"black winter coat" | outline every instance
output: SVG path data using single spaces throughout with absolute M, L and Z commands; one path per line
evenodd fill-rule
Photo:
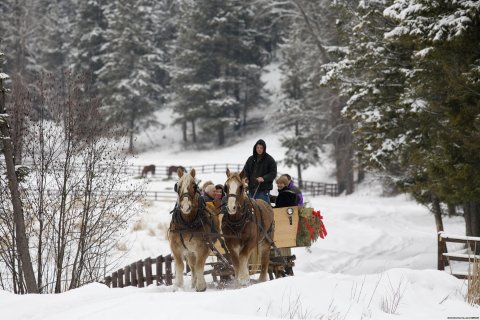
M 287 187 L 283 187 L 285 188 L 279 190 L 278 189 L 279 193 L 277 197 L 276 196 L 275 207 L 281 208 L 279 207 L 288 207 L 297 206 L 298 204 L 298 197 L 296 193 L 292 190 Z
M 276 177 L 277 173 L 277 166 L 275 161 L 266 151 L 266 145 L 263 140 L 259 140 L 253 147 L 253 155 L 249 157 L 244 167 L 245 174 L 249 181 L 248 186 L 249 191 L 254 192 L 258 186 L 258 182 L 256 180 L 257 177 L 263 177 L 264 181 L 258 188 L 258 192 L 266 192 L 273 189 L 273 182 Z M 262 144 L 264 147 L 264 152 L 260 158 L 257 154 L 255 148 L 257 144 Z

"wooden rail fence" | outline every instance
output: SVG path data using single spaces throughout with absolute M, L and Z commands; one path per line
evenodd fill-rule
M 104 282 L 108 287 L 115 288 L 122 288 L 127 286 L 144 287 L 152 284 L 161 285 L 172 285 L 173 281 L 172 264 L 173 259 L 170 254 L 165 256 L 161 255 L 154 259 L 148 258 L 136 262 L 126 266 L 112 273 L 112 275 L 105 277 Z
M 325 195 L 334 196 L 338 196 L 338 186 L 334 183 L 327 183 L 304 180 L 297 183 L 304 195 L 311 196 Z M 227 169 L 239 171 L 243 169 L 243 164 L 235 164 L 227 163 L 225 164 L 210 164 L 194 166 L 198 174 L 219 173 L 224 173 Z M 176 200 L 176 194 L 171 191 L 165 190 L 163 191 L 146 191 L 134 192 L 137 196 L 139 192 L 147 200 L 169 202 Z M 156 180 L 162 180 L 164 181 L 168 179 L 167 172 L 168 166 L 157 166 L 155 176 L 149 176 L 149 179 Z M 125 174 L 129 175 L 140 176 L 142 170 L 144 166 L 142 165 L 129 165 L 122 169 Z M 123 194 L 129 193 L 129 191 L 116 190 L 112 192 L 119 196 Z M 46 190 L 50 194 L 54 194 L 58 193 L 58 190 Z M 172 181 L 175 181 L 175 175 L 172 175 Z M 184 167 L 189 171 L 190 167 Z M 83 170 L 79 165 L 78 169 Z M 78 194 L 82 194 L 79 190 Z
M 438 270 L 445 270 L 445 266 L 451 265 L 450 261 L 464 262 L 473 264 L 476 261 L 480 261 L 480 255 L 473 253 L 469 253 L 472 247 L 474 252 L 480 250 L 480 237 L 474 237 L 454 235 L 445 234 L 444 232 L 439 232 L 438 237 Z M 450 242 L 451 243 L 464 243 L 467 247 L 467 253 L 448 253 L 447 246 L 446 244 Z M 467 272 L 458 271 L 456 272 L 452 272 L 452 275 L 460 279 L 467 279 L 469 275 Z

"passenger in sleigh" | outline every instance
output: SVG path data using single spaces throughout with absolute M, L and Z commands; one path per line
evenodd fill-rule
M 299 199 L 297 193 L 293 190 L 288 187 L 289 182 L 286 176 L 282 175 L 276 181 L 278 190 L 278 194 L 275 200 L 275 208 L 297 206 Z
M 297 205 L 299 206 L 303 206 L 303 195 L 300 189 L 295 185 L 293 180 L 291 176 L 288 174 L 284 174 L 281 176 L 285 176 L 288 180 L 288 182 L 287 187 L 296 193 L 297 197 L 298 197 L 298 201 Z
M 207 202 L 213 202 L 215 199 L 215 186 L 212 182 L 212 184 L 207 185 L 204 189 L 203 195 L 202 196 L 206 203 Z

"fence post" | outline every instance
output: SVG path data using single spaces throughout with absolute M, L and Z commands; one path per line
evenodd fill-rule
M 136 287 L 138 283 L 137 278 L 137 272 L 136 263 L 132 263 L 130 267 L 131 267 L 131 274 L 132 286 L 134 286 Z
M 153 283 L 152 274 L 152 262 L 150 257 L 149 257 L 145 259 L 144 267 L 145 265 L 145 275 L 146 285 L 148 286 L 152 284 Z
M 118 274 L 117 272 L 113 272 L 112 275 L 112 288 L 117 288 L 118 286 Z
M 110 287 L 112 284 L 112 278 L 111 276 L 107 276 L 106 278 L 105 276 L 105 283 L 107 287 Z
M 172 280 L 173 276 L 172 271 L 172 257 L 170 254 L 165 257 L 165 263 L 166 265 L 165 269 L 166 276 L 165 274 L 166 285 L 172 285 Z
M 143 288 L 145 286 L 144 283 L 145 279 L 144 277 L 143 266 L 144 264 L 142 260 L 138 260 L 136 264 L 137 266 L 138 286 L 139 288 Z
M 163 265 L 164 259 L 162 255 L 161 255 L 156 258 L 156 277 L 157 285 L 164 284 L 163 277 Z
M 123 269 L 119 269 L 118 272 L 118 284 L 119 288 L 123 288 L 124 287 L 124 283 L 123 279 L 124 271 Z
M 445 270 L 445 266 L 443 256 L 444 246 L 444 244 L 446 249 L 446 243 L 442 241 L 440 234 L 438 234 L 437 237 L 437 270 Z
M 126 266 L 125 269 L 125 286 L 130 286 L 131 284 L 130 278 L 131 274 L 130 275 L 131 271 L 130 266 Z

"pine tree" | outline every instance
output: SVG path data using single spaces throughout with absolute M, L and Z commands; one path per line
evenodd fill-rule
M 216 132 L 218 144 L 222 145 L 225 141 L 225 131 L 231 124 L 239 122 L 242 114 L 245 122 L 247 110 L 260 101 L 260 91 L 262 87 L 260 80 L 260 52 L 259 47 L 255 41 L 256 31 L 252 27 L 253 14 L 247 3 L 235 0 L 223 1 L 209 1 L 203 0 L 194 2 L 184 1 L 180 9 L 177 52 L 175 63 L 176 69 L 173 73 L 173 79 L 175 95 L 174 111 L 178 114 L 177 123 L 182 123 L 184 130 L 184 139 L 186 139 L 186 123 L 192 123 L 193 137 L 195 142 L 195 121 L 201 117 L 202 129 L 206 132 Z
M 43 71 L 55 73 L 63 72 L 69 65 L 69 53 L 72 43 L 73 23 L 75 19 L 74 15 L 76 8 L 76 0 L 50 1 L 39 0 L 38 14 L 41 18 L 38 22 L 41 26 L 41 37 L 39 37 L 40 44 L 40 64 Z
M 299 120 L 290 122 L 303 126 L 297 131 L 309 136 L 306 140 L 310 145 L 309 151 L 316 152 L 325 144 L 330 143 L 334 145 L 334 154 L 336 165 L 337 184 L 340 192 L 344 191 L 348 194 L 354 192 L 353 167 L 352 130 L 351 123 L 340 113 L 345 104 L 336 87 L 321 86 L 321 79 L 325 70 L 325 67 L 335 62 L 338 54 L 342 49 L 339 45 L 340 41 L 336 22 L 337 12 L 330 1 L 284 0 L 262 0 L 266 12 L 271 12 L 272 19 L 287 19 L 290 29 L 286 45 L 287 55 L 292 54 L 293 60 L 298 60 L 295 64 L 289 63 L 284 64 L 284 72 L 297 74 L 301 93 L 301 103 L 295 104 L 300 107 L 298 116 Z M 291 148 L 300 148 L 296 151 L 301 151 L 304 146 L 296 144 L 289 144 Z M 296 47 L 297 52 L 287 52 L 290 46 Z M 286 99 L 292 99 L 291 94 L 287 92 Z M 316 161 L 314 157 L 306 157 L 312 161 Z M 292 149 L 289 154 L 295 154 L 296 150 Z M 291 103 L 286 100 L 287 105 Z M 287 78 L 287 82 L 292 80 Z
M 108 28 L 105 34 L 106 44 L 102 47 L 103 52 L 101 59 L 104 65 L 98 72 L 99 90 L 103 97 L 104 111 L 107 121 L 118 124 L 126 130 L 130 139 L 129 152 L 133 152 L 133 143 L 134 135 L 152 125 L 158 124 L 152 116 L 153 112 L 159 108 L 162 89 L 161 85 L 156 82 L 156 76 L 160 69 L 165 69 L 162 60 L 163 50 L 155 45 L 155 32 L 152 15 L 154 2 L 146 0 L 129 1 L 125 0 L 120 0 L 105 6 L 105 13 L 108 23 Z
M 310 166 L 319 162 L 319 146 L 315 128 L 320 128 L 322 123 L 322 114 L 315 112 L 315 108 L 309 104 L 306 95 L 308 79 L 311 73 L 311 69 L 307 66 L 302 58 L 305 56 L 303 43 L 300 35 L 294 28 L 291 32 L 297 34 L 291 35 L 286 39 L 286 43 L 281 46 L 283 58 L 281 68 L 283 72 L 282 89 L 284 97 L 282 100 L 282 106 L 278 111 L 274 119 L 277 125 L 282 128 L 282 146 L 287 148 L 284 161 L 287 166 L 296 166 L 298 181 L 301 187 L 302 179 L 302 171 Z
M 349 15 L 352 23 L 348 26 L 351 36 L 348 53 L 339 63 L 331 65 L 328 75 L 341 86 L 344 94 L 350 96 L 344 113 L 356 123 L 355 137 L 359 152 L 367 164 L 371 167 L 397 174 L 398 182 L 402 189 L 413 194 L 418 201 L 430 205 L 435 215 L 438 230 L 443 229 L 440 201 L 451 205 L 463 205 L 467 224 L 467 234 L 480 235 L 480 223 L 476 218 L 480 207 L 478 203 L 479 177 L 479 128 L 476 120 L 479 116 L 479 108 L 475 93 L 479 91 L 479 15 L 480 3 L 466 1 L 449 2 L 439 1 L 407 1 L 399 0 L 388 3 L 364 3 Z
M 20 78 L 23 79 L 28 79 L 32 71 L 37 71 L 41 70 L 40 55 L 41 46 L 38 41 L 41 37 L 41 29 L 40 16 L 38 12 L 39 1 L 17 0 L 4 0 L 0 6 L 0 11 L 2 19 L 0 19 L 0 27 L 2 44 L 11 49 L 6 54 L 6 63 L 3 69 L 9 73 L 12 79 Z
M 480 55 L 480 3 L 468 1 L 447 2 L 439 1 L 430 2 L 418 0 L 416 1 L 398 1 L 386 10 L 386 15 L 395 20 L 398 25 L 387 35 L 389 39 L 414 48 L 414 65 L 409 75 L 410 89 L 407 96 L 417 108 L 417 118 L 421 131 L 417 139 L 410 149 L 413 158 L 410 162 L 416 169 L 411 175 L 414 184 L 405 185 L 406 189 L 414 193 L 422 201 L 428 202 L 432 196 L 440 201 L 464 206 L 467 235 L 480 236 L 480 204 L 478 200 L 480 195 L 480 160 L 478 152 L 480 148 L 478 119 L 480 115 L 480 106 L 476 96 L 480 89 L 479 75 Z M 411 12 L 412 5 L 416 8 L 415 12 Z M 418 101 L 422 102 L 419 108 Z
M 91 82 L 96 85 L 97 72 L 104 66 L 101 57 L 101 48 L 106 44 L 105 33 L 107 26 L 107 21 L 103 11 L 105 6 L 105 0 L 92 0 L 90 1 L 84 1 L 80 2 L 75 27 L 75 32 L 73 44 L 74 48 L 71 53 L 71 58 L 74 68 L 78 72 L 82 72 L 90 75 L 92 78 Z M 96 86 L 90 86 L 95 90 Z

